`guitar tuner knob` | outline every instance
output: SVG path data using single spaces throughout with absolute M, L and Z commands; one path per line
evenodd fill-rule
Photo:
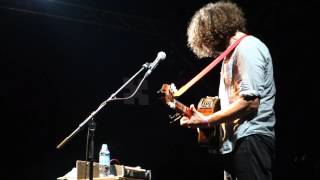
M 169 115 L 170 120 L 171 119 L 174 119 L 175 117 L 175 115 Z
M 170 85 L 170 89 L 169 87 L 171 93 L 173 93 L 173 94 L 177 92 L 178 91 L 174 83 L 171 83 Z
M 175 121 L 179 120 L 183 117 L 180 115 L 178 116 L 173 120 Z
M 173 114 L 175 115 L 169 115 L 169 116 L 170 119 L 174 119 L 178 117 L 179 116 L 181 115 L 178 113 Z
M 170 121 L 170 123 L 173 123 L 182 118 L 182 115 L 178 113 L 177 113 L 173 115 L 169 115 L 169 118 L 174 120 Z
M 183 117 L 180 115 L 178 116 L 174 119 L 175 120 L 170 121 L 170 125 L 171 124 L 181 119 Z

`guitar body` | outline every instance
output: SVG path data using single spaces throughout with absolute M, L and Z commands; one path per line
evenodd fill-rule
M 179 114 L 180 114 L 180 117 L 184 116 L 191 117 L 192 115 L 192 111 L 191 109 L 175 99 L 174 94 L 175 88 L 173 84 L 169 85 L 170 84 L 163 84 L 161 90 L 160 88 L 159 93 L 161 93 L 165 96 L 162 97 L 165 102 L 169 107 L 173 109 Z M 205 146 L 211 149 L 216 151 L 219 146 L 220 138 L 220 129 L 219 124 L 216 124 L 209 128 L 197 128 L 198 136 L 197 140 L 200 145 Z M 199 112 L 206 116 L 210 115 L 219 110 L 220 110 L 220 100 L 217 96 L 213 97 L 207 96 L 208 97 L 201 98 L 201 99 L 198 104 L 197 109 Z
M 220 136 L 219 128 L 220 130 L 219 125 L 213 125 L 212 127 L 208 128 L 197 128 L 198 134 L 198 143 L 201 145 L 212 147 L 218 147 L 219 145 L 219 134 Z M 197 108 L 198 111 L 204 115 L 207 116 L 219 110 L 220 110 L 220 101 L 218 97 L 212 97 L 208 96 L 203 98 L 199 101 Z

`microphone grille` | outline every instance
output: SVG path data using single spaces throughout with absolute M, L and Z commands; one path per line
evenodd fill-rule
M 166 57 L 166 53 L 162 51 L 161 50 L 158 54 L 159 59 L 164 60 Z

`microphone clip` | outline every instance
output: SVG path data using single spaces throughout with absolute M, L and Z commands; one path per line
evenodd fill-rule
M 150 67 L 151 63 L 147 62 L 145 63 L 144 63 L 142 67 L 146 69 L 150 69 Z

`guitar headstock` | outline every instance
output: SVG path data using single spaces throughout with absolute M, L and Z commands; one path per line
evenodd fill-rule
M 176 109 L 176 101 L 174 97 L 174 93 L 177 91 L 176 87 L 172 82 L 169 86 L 169 84 L 163 84 L 161 88 L 158 92 L 158 94 L 161 94 L 160 99 L 166 103 L 171 109 Z M 178 120 L 182 117 L 181 113 L 177 112 L 173 115 L 169 115 L 169 118 L 173 120 L 169 123 L 172 123 Z
M 175 85 L 172 82 L 169 86 L 169 84 L 163 84 L 161 88 L 158 92 L 158 93 L 162 95 L 161 96 L 160 98 L 168 105 L 172 108 L 174 108 L 175 102 L 174 94 L 177 90 Z

